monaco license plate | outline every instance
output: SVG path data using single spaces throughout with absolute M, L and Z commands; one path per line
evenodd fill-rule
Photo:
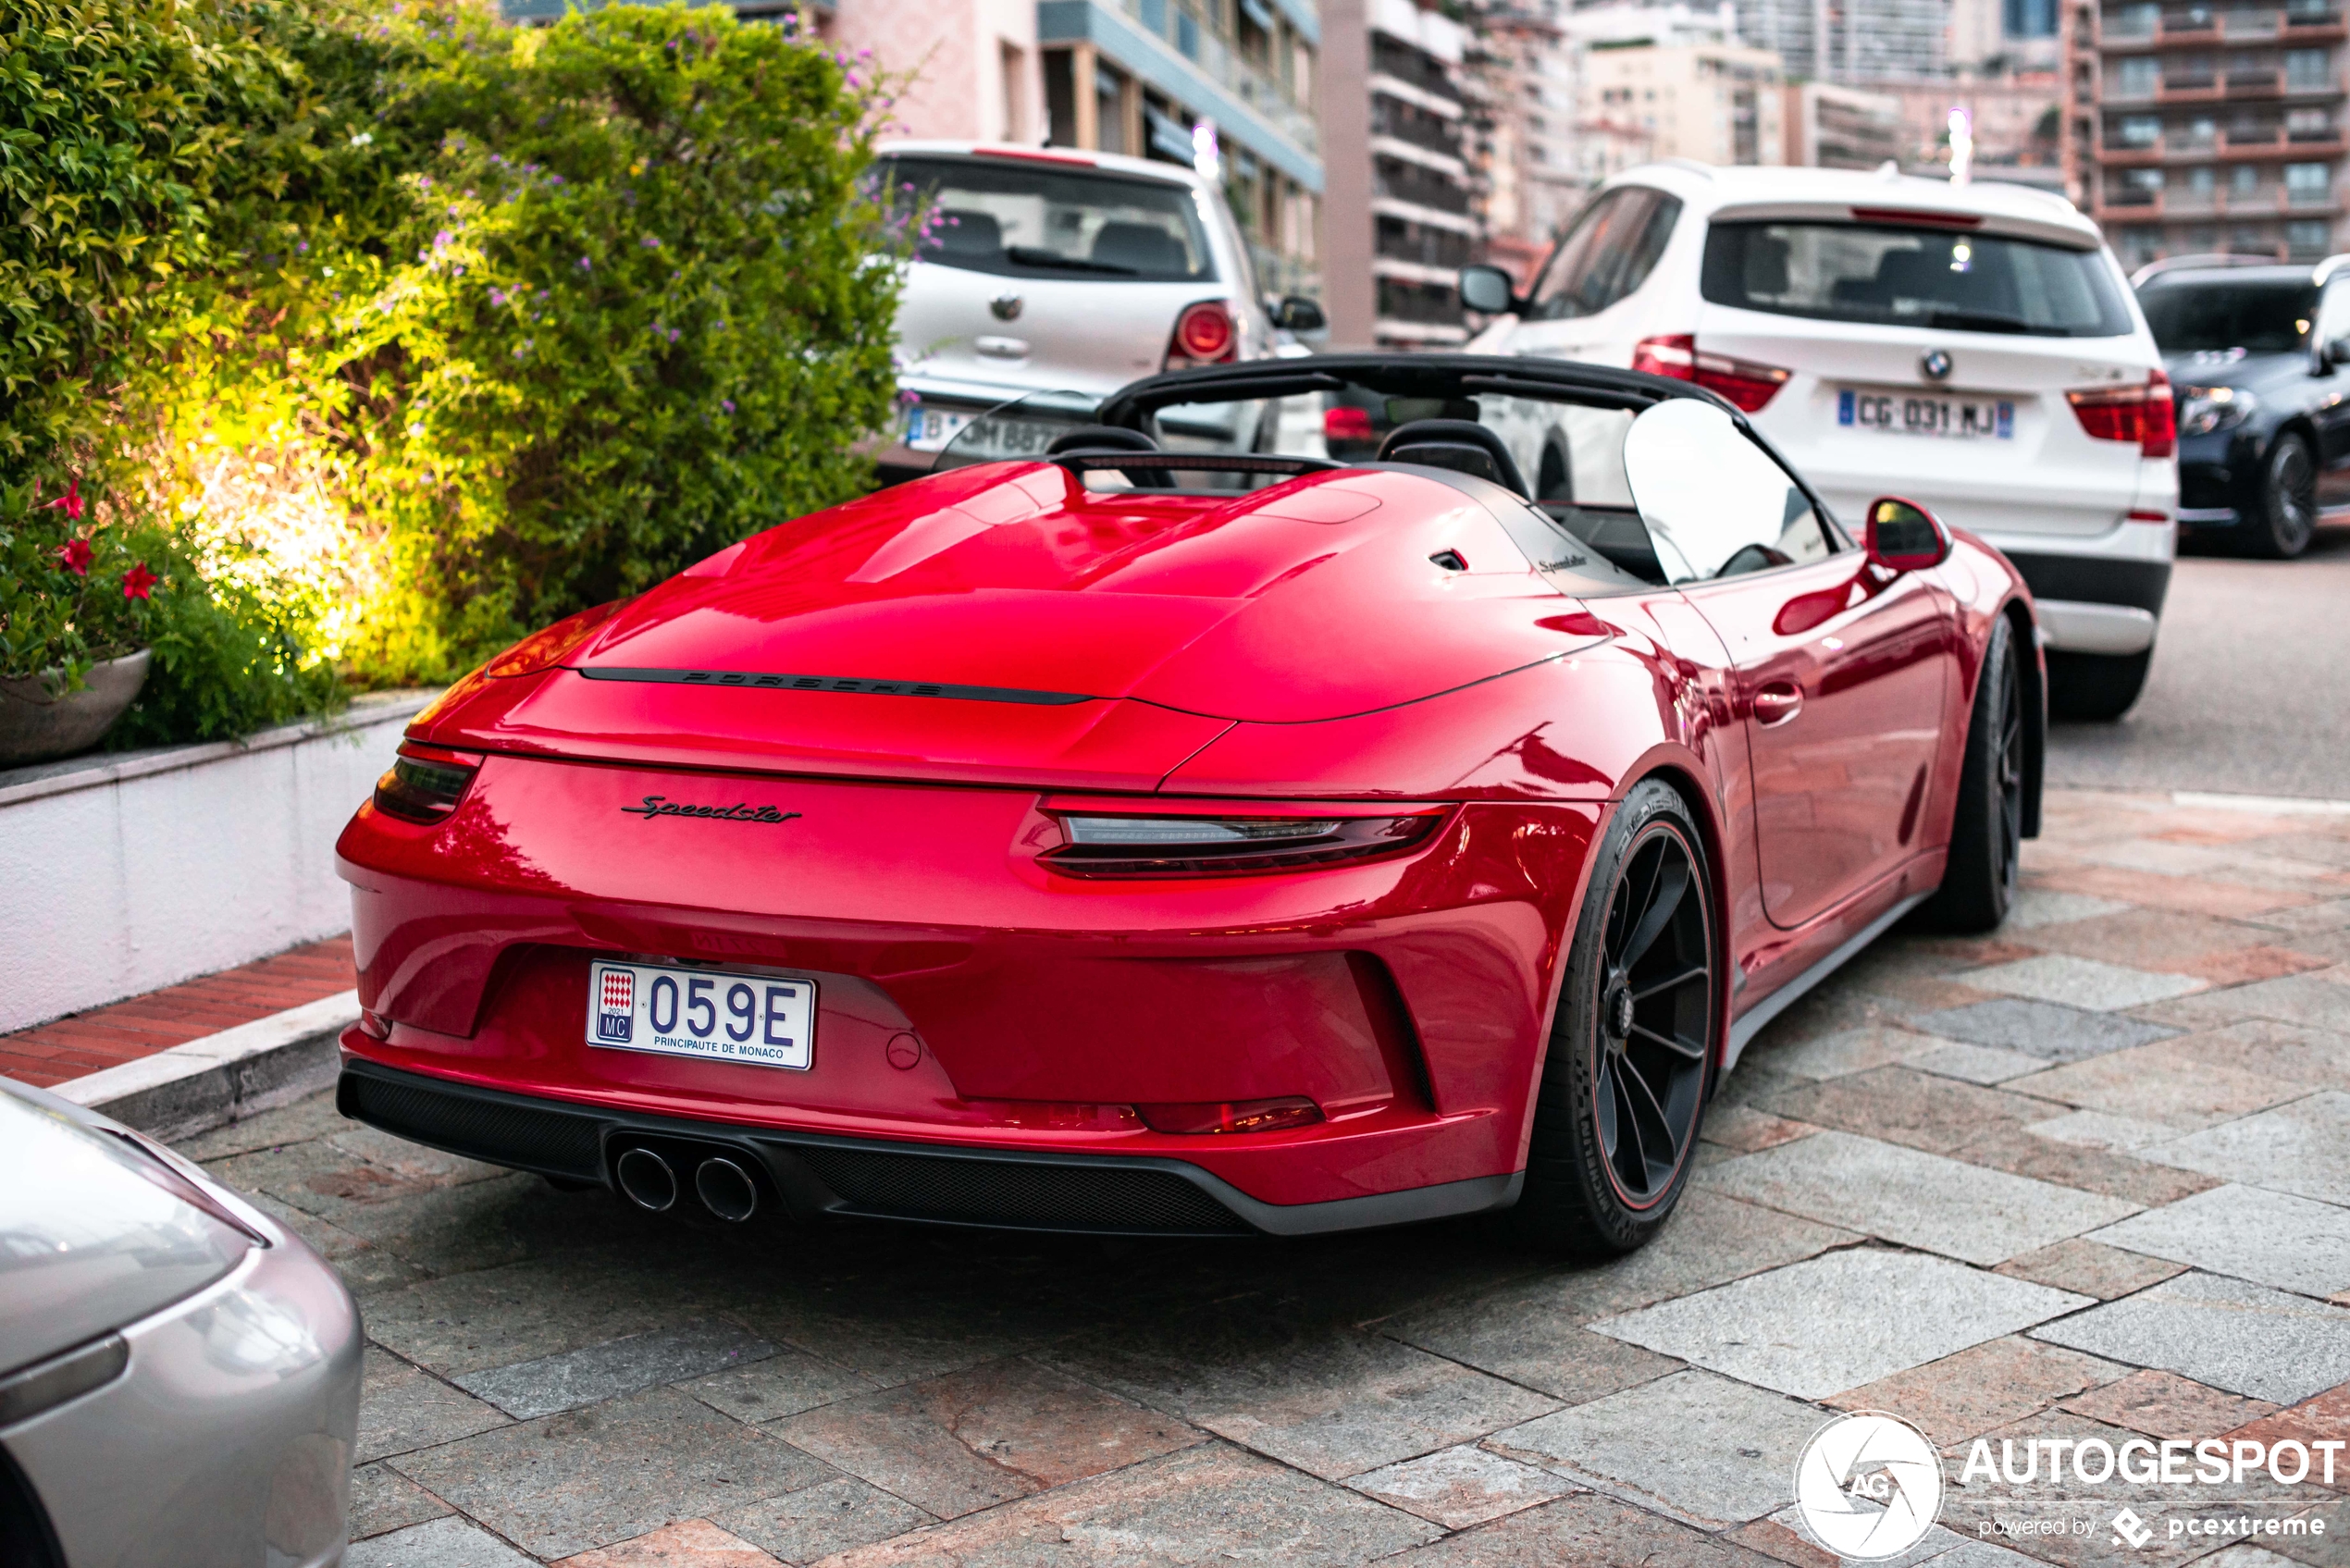
M 1846 389 L 1837 393 L 1838 426 L 1883 433 L 1969 440 L 2010 440 L 2014 435 L 2014 402 L 2009 400 L 1981 399 Z
M 940 451 L 977 416 L 972 414 L 917 406 L 908 412 L 905 445 L 913 451 Z
M 816 986 L 802 978 L 600 960 L 590 963 L 586 1035 L 588 1045 L 800 1070 L 811 1068 Z

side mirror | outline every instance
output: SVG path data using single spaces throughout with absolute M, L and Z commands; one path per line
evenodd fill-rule
M 1270 314 L 1274 327 L 1300 335 L 1322 332 L 1328 329 L 1328 318 L 1323 309 L 1317 301 L 1303 296 L 1290 295 L 1282 298 Z
M 1930 512 L 1908 500 L 1887 496 L 1874 500 L 1868 507 L 1864 536 L 1864 551 L 1870 562 L 1896 574 L 1931 568 L 1947 559 L 1952 543 L 1948 530 Z
M 1499 315 L 1513 312 L 1518 305 L 1513 280 L 1508 273 L 1500 267 L 1485 265 L 1472 265 L 1460 268 L 1458 286 L 1459 299 L 1466 309 L 1484 315 Z
M 2350 334 L 2336 338 L 2325 345 L 2320 354 L 2324 368 L 2330 370 L 2350 363 Z

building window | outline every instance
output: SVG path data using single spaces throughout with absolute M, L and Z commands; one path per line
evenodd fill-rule
M 2287 245 L 2294 259 L 2316 259 L 2324 256 L 2330 250 L 2330 226 L 2322 220 L 2296 220 L 2286 225 Z
M 2257 191 L 2259 183 L 2259 170 L 2257 165 L 2241 164 L 2232 168 L 2231 183 L 2232 193 L 2238 196 L 2248 196 Z
M 1048 139 L 1054 146 L 1073 148 L 1079 146 L 1073 57 L 1070 50 L 1045 50 L 1041 56 L 1045 90 Z
M 2333 86 L 2328 51 L 2321 49 L 2295 49 L 2285 52 L 2287 86 L 2294 90 L 2325 90 Z
M 2137 148 L 2151 147 L 2159 142 L 2162 128 L 2162 121 L 2155 116 L 2133 116 L 2122 118 L 2118 124 L 2117 140 L 2121 146 Z
M 2290 204 L 2296 205 L 2321 204 L 2330 198 L 2329 166 L 2321 163 L 2291 164 L 2285 167 L 2285 185 Z
M 2289 140 L 2300 142 L 2329 141 L 2334 134 L 2329 112 L 2320 108 L 2297 108 L 2289 111 L 2286 117 L 2286 130 Z
M 2117 61 L 2114 82 L 2114 96 L 2125 98 L 2149 98 L 2155 96 L 2159 81 L 2159 67 L 2153 57 L 2134 56 Z

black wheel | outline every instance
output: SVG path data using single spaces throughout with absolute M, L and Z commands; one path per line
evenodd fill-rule
M 2011 623 L 2003 614 L 1993 626 L 1970 718 L 1960 787 L 1945 876 L 1938 891 L 1921 912 L 1926 922 L 1945 931 L 1984 932 L 2000 925 L 2013 902 L 2019 880 L 2028 715 Z
M 1602 841 L 1568 954 L 1568 964 L 1540 1083 L 1524 1191 L 1513 1220 L 1520 1235 L 1546 1247 L 1595 1255 L 1627 1253 L 1648 1241 L 1664 1224 L 1685 1186 L 1702 1115 L 1709 1069 L 1717 1042 L 1719 1001 L 1713 895 L 1701 838 L 1681 796 L 1660 780 L 1637 784 L 1619 807 Z
M 2118 720 L 2135 703 L 2144 687 L 2153 654 L 2150 648 L 2135 655 L 2114 656 L 2049 651 L 2047 656 L 2049 714 L 2052 718 L 2080 722 L 2110 722 Z
M 2235 530 L 2246 553 L 2275 560 L 2299 556 L 2313 539 L 2317 518 L 2317 463 L 2307 437 L 2288 430 L 2275 438 L 2263 466 L 2260 504 Z

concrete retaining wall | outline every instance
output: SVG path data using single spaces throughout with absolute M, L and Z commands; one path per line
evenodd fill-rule
M 239 964 L 349 929 L 348 890 L 332 872 L 334 839 L 390 762 L 406 722 L 434 697 L 433 692 L 371 695 L 334 720 L 266 732 L 238 743 L 103 755 L 0 772 L 0 1031 L 14 1030 Z

